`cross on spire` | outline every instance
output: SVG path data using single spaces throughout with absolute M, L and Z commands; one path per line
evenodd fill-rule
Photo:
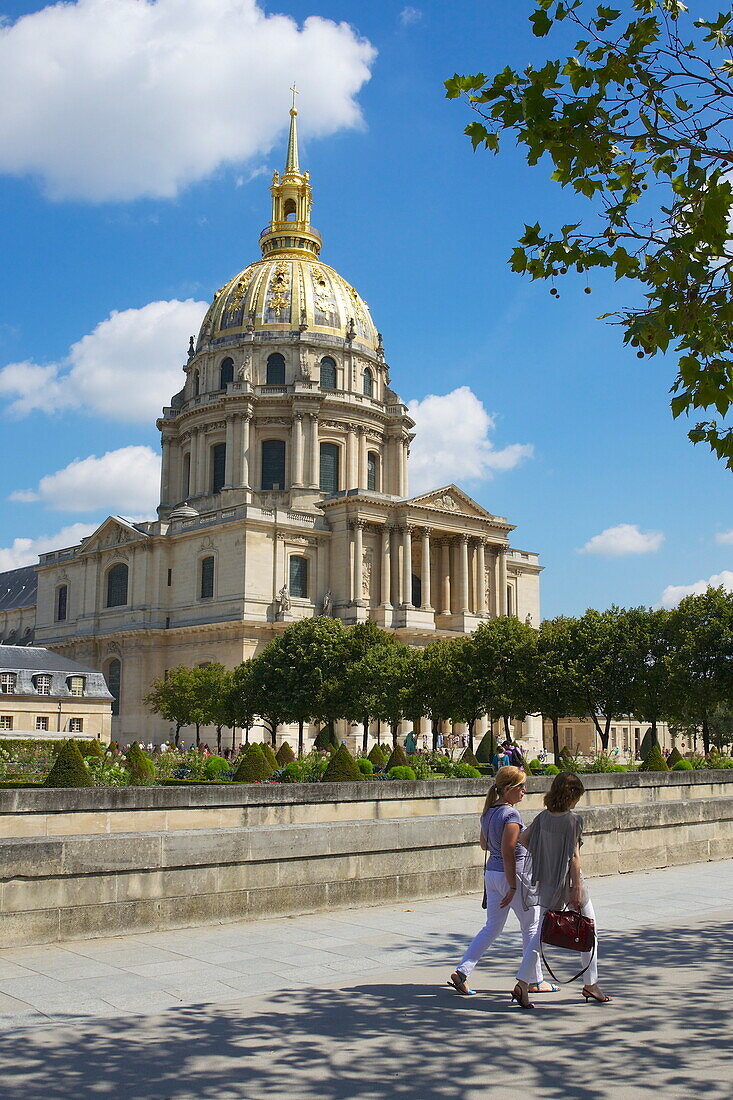
M 297 111 L 296 104 L 296 97 L 299 93 L 299 92 L 294 82 L 290 89 L 292 93 L 292 104 L 291 111 Z

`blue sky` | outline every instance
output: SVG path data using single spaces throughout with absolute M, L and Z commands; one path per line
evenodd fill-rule
M 489 71 L 539 58 L 554 42 L 534 40 L 526 20 L 530 3 L 400 3 L 324 0 L 257 6 L 254 0 L 160 0 L 144 7 L 133 0 L 91 0 L 56 10 L 0 0 L 0 93 L 8 109 L 0 124 L 0 417 L 5 459 L 0 468 L 0 568 L 11 568 L 93 526 L 110 511 L 143 516 L 156 496 L 157 411 L 161 382 L 172 393 L 201 309 L 219 286 L 258 255 L 257 237 L 269 216 L 269 176 L 283 162 L 290 82 L 300 85 L 301 164 L 311 171 L 315 201 L 313 220 L 325 239 L 322 257 L 358 287 L 383 335 L 394 383 L 404 400 L 417 403 L 416 489 L 454 479 L 486 507 L 516 523 L 515 545 L 541 554 L 543 614 L 579 613 L 589 606 L 656 604 L 669 586 L 687 587 L 716 576 L 733 586 L 731 475 L 705 450 L 688 443 L 685 423 L 671 421 L 666 394 L 675 372 L 673 359 L 638 360 L 596 316 L 635 299 L 636 288 L 594 277 L 590 296 L 579 277 L 560 284 L 560 300 L 509 271 L 506 260 L 525 222 L 553 223 L 580 209 L 508 145 L 500 157 L 474 152 L 462 132 L 470 116 L 463 103 L 445 100 L 442 81 L 455 72 Z

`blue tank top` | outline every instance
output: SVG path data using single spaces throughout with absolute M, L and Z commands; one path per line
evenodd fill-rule
M 505 804 L 501 804 L 489 809 L 481 818 L 481 827 L 489 849 L 489 857 L 487 863 L 487 870 L 504 872 L 504 865 L 501 850 L 502 837 L 505 826 L 510 823 L 516 823 L 520 825 L 520 830 L 524 828 L 522 819 L 516 808 Z M 518 843 L 515 850 L 517 870 L 521 867 L 525 860 L 526 849 Z

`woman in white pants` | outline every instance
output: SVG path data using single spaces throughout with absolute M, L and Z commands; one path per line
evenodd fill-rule
M 448 982 L 462 995 L 473 995 L 475 991 L 469 988 L 467 979 L 483 954 L 503 930 L 510 909 L 514 911 L 520 923 L 525 950 L 536 930 L 539 913 L 536 904 L 526 907 L 517 889 L 526 852 L 518 842 L 523 823 L 516 806 L 523 799 L 525 792 L 525 772 L 515 766 L 504 766 L 499 769 L 489 790 L 481 817 L 480 845 L 483 850 L 489 852 L 485 874 L 486 900 L 486 923 L 470 944 Z M 533 992 L 557 992 L 557 987 L 543 982 L 541 974 L 534 981 Z
M 546 807 L 522 833 L 520 838 L 530 857 L 527 877 L 534 892 L 529 900 L 539 899 L 539 919 L 534 933 L 526 947 L 512 996 L 523 1008 L 533 1008 L 528 996 L 541 973 L 540 962 L 542 920 L 548 909 L 574 908 L 595 922 L 595 915 L 582 874 L 580 863 L 580 848 L 582 844 L 582 819 L 573 812 L 584 791 L 584 786 L 578 776 L 569 772 L 561 772 L 555 778 L 544 799 Z M 598 984 L 597 938 L 594 951 L 581 954 L 582 966 L 587 967 L 582 995 L 599 1003 L 611 1001 Z

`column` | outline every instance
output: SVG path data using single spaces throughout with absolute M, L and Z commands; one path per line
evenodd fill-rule
M 448 539 L 444 539 L 441 545 L 442 571 L 442 613 L 448 615 L 451 613 L 451 592 L 450 559 L 450 543 Z
M 487 611 L 486 600 L 486 581 L 485 558 L 485 543 L 481 538 L 478 543 L 476 555 L 477 557 L 477 576 L 478 582 L 476 611 L 481 616 L 485 616 Z
M 400 496 L 406 499 L 408 492 L 408 458 L 409 442 L 407 438 L 403 437 L 401 441 L 398 453 L 399 457 L 400 483 Z
M 234 473 L 233 475 L 235 453 L 234 450 L 234 416 L 230 415 L 226 417 L 225 460 L 225 487 L 231 487 L 234 483 Z
M 499 555 L 499 548 L 494 546 L 493 559 L 493 586 L 494 590 L 493 599 L 493 612 L 494 616 L 500 616 L 500 578 Z
M 252 417 L 251 413 L 247 412 L 242 416 L 241 423 L 241 437 L 240 448 L 241 470 L 240 482 L 243 487 L 250 488 L 250 470 L 251 466 L 250 457 L 250 429 Z
M 412 529 L 409 525 L 405 525 L 402 529 L 402 600 L 401 606 L 405 609 L 413 608 L 412 599 Z
M 468 535 L 460 535 L 459 540 L 459 605 L 458 609 L 459 613 L 465 614 L 469 612 L 468 591 Z
M 293 470 L 292 471 L 292 483 L 293 487 L 302 487 L 303 483 L 303 459 L 304 455 L 303 444 L 303 436 L 302 413 L 295 413 L 293 419 L 291 433 L 292 441 L 291 445 Z
M 507 615 L 507 576 L 506 553 L 506 548 L 500 547 L 498 551 L 499 577 L 498 601 L 499 615 Z
M 319 446 L 318 423 L 318 416 L 314 413 L 310 413 L 308 417 L 310 428 L 310 438 L 309 485 L 313 488 L 318 488 L 320 483 L 320 461 Z
M 206 494 L 208 487 L 206 483 L 207 457 L 207 443 L 204 429 L 200 428 L 197 432 L 197 458 L 196 481 L 196 494 L 201 495 Z
M 363 557 L 363 521 L 356 521 L 352 524 L 353 542 L 353 558 L 352 603 L 358 606 L 362 605 L 362 579 Z
M 430 546 L 430 529 L 424 528 L 422 534 L 421 561 L 421 609 L 432 612 L 431 599 Z
M 347 430 L 346 453 L 346 482 L 345 489 L 350 489 L 357 488 L 357 475 L 356 471 L 357 457 L 357 445 L 355 429 L 352 427 Z
M 171 460 L 172 442 L 169 437 L 163 436 L 161 440 L 162 452 L 160 495 L 160 501 L 161 505 L 166 505 L 170 502 L 169 498 L 170 494 L 170 481 L 171 471 L 170 466 Z
M 366 428 L 361 426 L 357 428 L 358 438 L 358 467 L 356 487 L 360 489 L 367 489 L 367 441 Z
M 391 608 L 391 555 L 392 551 L 391 542 L 391 526 L 385 524 L 381 533 L 381 574 L 380 578 L 381 592 L 381 605 L 385 608 Z

